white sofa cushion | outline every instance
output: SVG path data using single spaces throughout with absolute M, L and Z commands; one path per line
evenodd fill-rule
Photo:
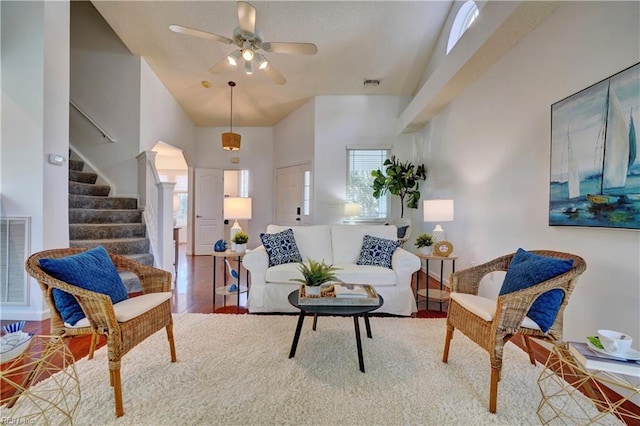
M 452 292 L 450 298 L 475 315 L 488 322 L 493 320 L 496 309 L 496 300 L 494 300 L 471 294 Z M 521 324 L 522 327 L 537 330 L 541 330 L 537 323 L 527 316 L 526 315 Z
M 114 310 L 117 321 L 121 323 L 131 320 L 170 299 L 172 296 L 172 292 L 156 292 L 133 297 L 117 303 L 113 305 Z M 75 325 L 72 326 L 66 322 L 64 326 L 71 328 L 80 328 L 90 326 L 89 320 L 85 317 L 78 321 Z
M 329 264 L 333 263 L 330 226 L 326 225 L 302 226 L 281 226 L 272 224 L 267 226 L 267 233 L 272 234 L 281 232 L 287 229 L 292 229 L 294 234 L 295 241 L 303 261 L 306 261 L 308 257 L 316 261 L 320 261 L 324 259 L 325 263 Z
M 338 278 L 346 283 L 357 284 L 369 284 L 375 287 L 384 286 L 395 286 L 397 281 L 395 270 L 379 266 L 347 264 L 335 264 L 336 268 L 341 268 L 337 273 Z
M 392 225 L 333 225 L 331 229 L 331 241 L 333 249 L 333 262 L 336 264 L 355 264 L 359 257 L 363 241 L 364 235 L 370 235 L 376 237 L 397 241 L 397 228 Z
M 359 284 L 369 284 L 375 286 L 395 286 L 397 279 L 395 272 L 391 269 L 377 266 L 347 264 L 333 265 L 341 270 L 335 271 L 338 278 L 346 283 Z M 302 278 L 302 274 L 298 269 L 299 263 L 290 263 L 275 266 L 268 268 L 266 272 L 266 282 L 277 284 L 297 284 L 295 281 L 289 281 L 293 278 Z

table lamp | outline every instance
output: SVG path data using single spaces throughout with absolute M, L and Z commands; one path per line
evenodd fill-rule
M 252 218 L 252 199 L 248 197 L 225 197 L 223 204 L 223 216 L 225 220 L 234 220 L 234 224 L 230 230 L 230 241 L 231 243 L 236 233 L 242 231 L 242 229 L 237 220 L 247 220 Z M 236 246 L 232 242 L 232 248 Z
M 434 243 L 446 240 L 445 232 L 441 226 L 440 222 L 454 221 L 454 200 L 445 200 L 437 199 L 435 200 L 425 200 L 423 203 L 423 213 L 425 222 L 435 222 L 437 223 L 432 233 Z
M 359 204 L 355 203 L 345 203 L 344 208 L 344 215 L 350 219 L 350 223 L 353 224 L 355 223 L 354 220 L 355 217 L 360 216 L 361 212 L 361 207 Z

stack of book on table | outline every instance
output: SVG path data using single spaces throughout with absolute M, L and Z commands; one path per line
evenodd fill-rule
M 375 306 L 379 304 L 379 300 L 378 295 L 374 288 L 370 285 L 348 284 L 333 284 L 326 293 L 330 295 L 329 297 L 313 297 L 299 296 L 299 303 L 302 305 L 341 305 L 348 306 L 352 305 Z M 303 295 L 303 285 L 301 288 L 300 295 Z
M 626 375 L 640 378 L 640 352 L 636 351 L 627 357 L 621 357 L 612 355 L 592 343 L 588 340 L 589 343 L 575 342 L 568 342 L 568 349 L 577 361 L 585 368 L 591 370 L 596 370 Z

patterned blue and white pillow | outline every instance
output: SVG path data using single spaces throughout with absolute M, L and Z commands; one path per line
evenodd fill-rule
M 385 239 L 366 235 L 363 238 L 362 246 L 359 258 L 356 263 L 359 265 L 369 265 L 385 267 L 391 269 L 392 267 L 392 256 L 399 245 L 399 241 Z
M 279 233 L 271 234 L 261 233 L 260 236 L 262 243 L 266 250 L 269 257 L 269 267 L 288 263 L 301 262 L 302 258 L 296 243 L 292 229 L 287 229 Z

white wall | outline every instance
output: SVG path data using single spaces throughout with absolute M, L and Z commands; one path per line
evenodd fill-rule
M 310 162 L 308 163 L 313 163 L 315 116 L 315 98 L 312 99 L 283 119 L 273 128 L 274 140 L 274 169 Z
M 194 167 L 201 168 L 235 170 L 245 169 L 249 170 L 249 195 L 252 199 L 253 219 L 247 222 L 247 226 L 241 225 L 250 237 L 248 248 L 255 248 L 261 244 L 259 236 L 273 220 L 273 149 L 273 127 L 234 127 L 234 132 L 241 134 L 241 150 L 232 152 L 223 150 L 221 146 L 221 134 L 228 131 L 228 127 L 197 127 L 196 132 L 196 155 Z M 233 157 L 239 158 L 239 163 L 230 163 Z
M 141 121 L 141 58 L 131 54 L 90 2 L 74 1 L 71 5 L 71 98 L 95 121 L 117 140 L 113 144 L 106 139 L 74 109 L 71 110 L 70 131 L 70 142 L 98 169 L 97 171 L 113 184 L 111 195 L 137 195 L 137 161 L 135 156 L 140 153 Z
M 410 101 L 410 97 L 382 96 L 320 96 L 315 99 L 314 175 L 314 223 L 319 224 L 339 223 L 344 219 L 343 210 L 346 194 L 347 147 L 392 146 L 403 141 L 407 144 L 414 136 L 400 135 L 395 134 L 399 127 L 398 116 Z M 392 218 L 395 213 L 399 218 L 399 203 L 396 210 L 392 210 Z
M 140 77 L 140 144 L 139 151 L 151 150 L 159 141 L 163 142 L 183 150 L 187 165 L 192 165 L 196 150 L 195 133 L 195 126 L 168 90 L 151 69 L 145 60 L 141 58 Z
M 577 253 L 585 258 L 588 268 L 576 288 L 565 314 L 565 340 L 581 340 L 601 327 L 624 331 L 640 342 L 640 233 L 636 231 L 548 226 L 550 127 L 550 105 L 639 61 L 640 57 L 640 40 L 638 36 L 640 4 L 636 2 L 567 2 L 503 57 L 479 79 L 420 131 L 422 157 L 428 168 L 425 197 L 453 198 L 455 202 L 455 221 L 446 225 L 447 237 L 454 243 L 459 257 L 458 269 L 488 260 L 521 247 L 528 249 L 546 248 Z M 486 282 L 488 292 L 497 292 L 500 282 Z
M 2 183 L 2 216 L 26 216 L 31 218 L 30 252 L 36 252 L 45 249 L 68 246 L 68 162 L 63 166 L 55 166 L 47 163 L 48 153 L 56 153 L 67 157 L 68 141 L 69 41 L 69 2 L 1 2 L 1 44 L 2 60 L 1 161 L 0 179 Z M 41 320 L 49 316 L 38 283 L 29 279 L 29 306 L 2 306 L 1 317 L 7 319 Z

